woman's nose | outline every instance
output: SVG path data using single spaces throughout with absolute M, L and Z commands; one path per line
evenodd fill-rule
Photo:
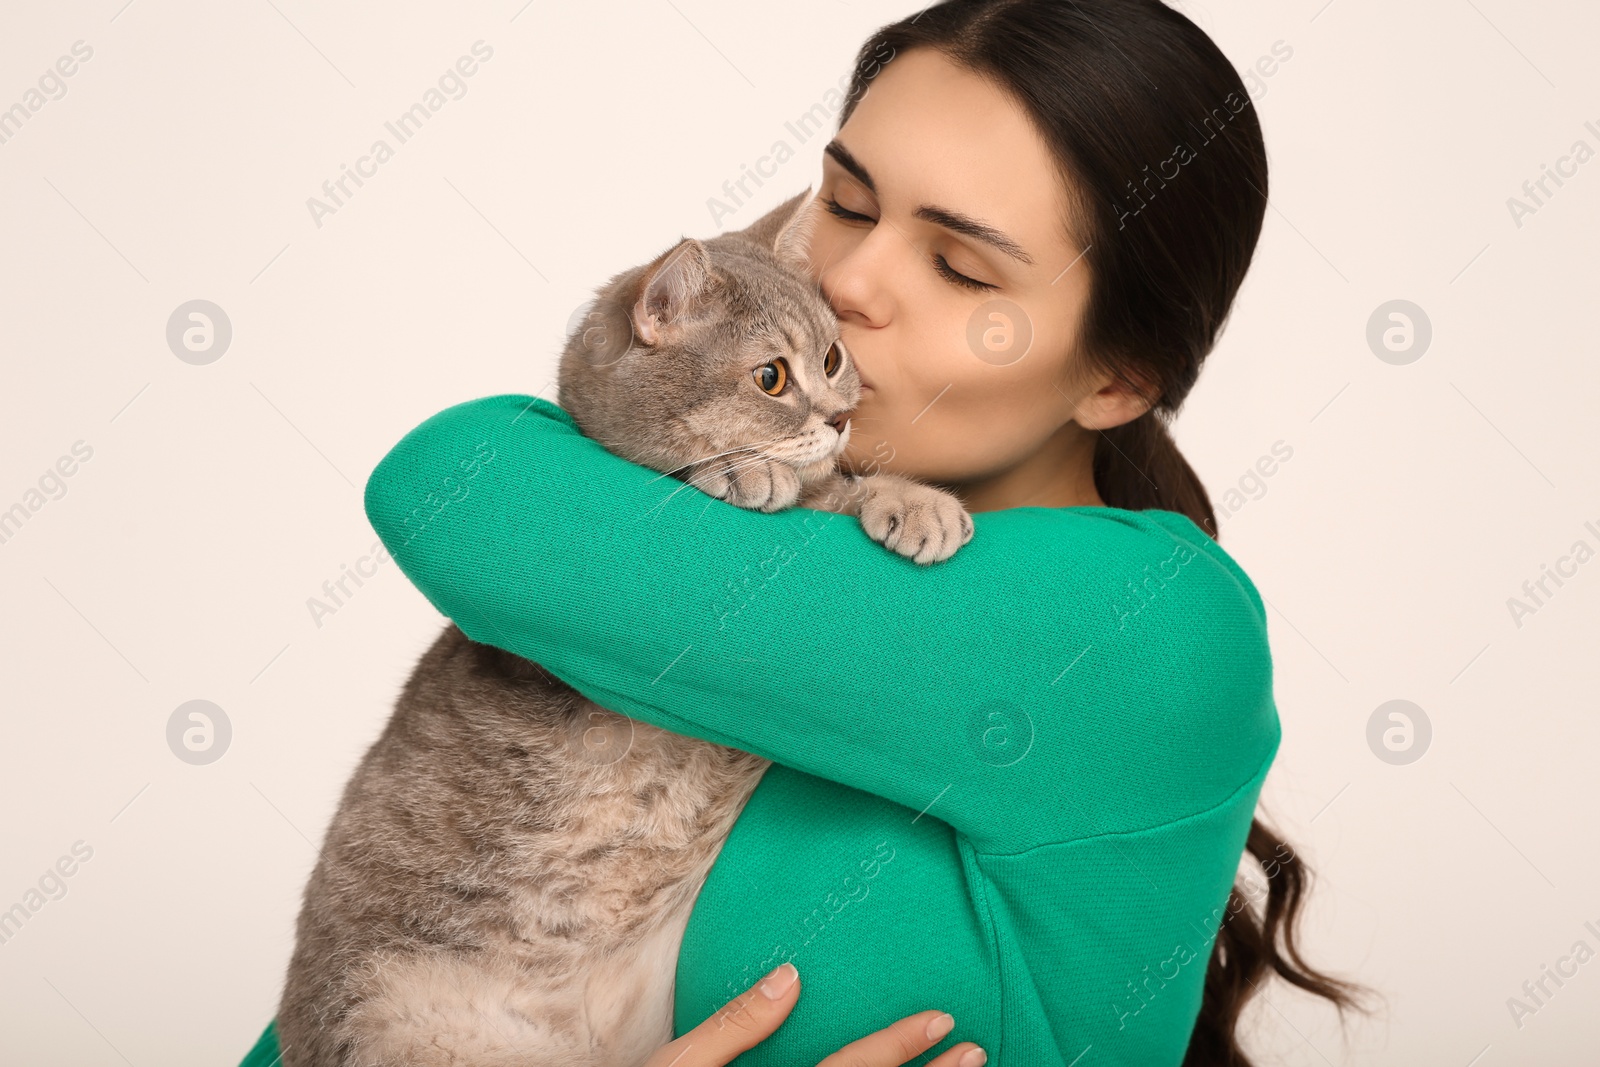
M 820 284 L 837 318 L 865 326 L 882 326 L 888 321 L 889 301 L 886 283 L 892 269 L 879 252 L 884 248 L 882 232 L 874 231 L 841 256 L 836 256 L 821 274 Z

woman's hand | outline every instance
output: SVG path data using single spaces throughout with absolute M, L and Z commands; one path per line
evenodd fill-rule
M 785 962 L 702 1024 L 656 1051 L 644 1067 L 722 1067 L 772 1034 L 789 1014 L 798 998 L 799 978 L 793 965 Z M 906 1017 L 887 1028 L 853 1042 L 823 1060 L 817 1067 L 900 1067 L 935 1045 L 947 1035 L 955 1022 L 948 1014 L 929 1010 Z M 986 1053 L 973 1042 L 960 1042 L 937 1057 L 926 1067 L 978 1067 L 986 1062 Z

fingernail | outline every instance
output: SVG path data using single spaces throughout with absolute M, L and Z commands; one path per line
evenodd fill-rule
M 930 1020 L 925 1031 L 929 1040 L 938 1041 L 947 1035 L 952 1029 L 954 1025 L 953 1016 L 948 1013 L 943 1013 Z
M 980 1067 L 987 1062 L 987 1053 L 981 1048 L 974 1048 L 965 1053 L 958 1062 L 958 1067 Z
M 789 989 L 797 977 L 797 970 L 791 963 L 785 962 L 774 969 L 765 976 L 759 987 L 761 992 L 769 999 L 776 1000 L 783 996 Z

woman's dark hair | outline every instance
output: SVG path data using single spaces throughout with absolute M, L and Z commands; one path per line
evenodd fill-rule
M 1131 510 L 1157 508 L 1183 513 L 1215 539 L 1218 525 L 1206 490 L 1166 428 L 1191 388 L 1223 325 L 1252 258 L 1267 205 L 1267 158 L 1257 113 L 1242 79 L 1212 40 L 1190 20 L 1157 0 L 946 0 L 876 32 L 863 44 L 839 122 L 842 128 L 873 78 L 897 55 L 927 47 L 1000 86 L 1024 107 L 1059 163 L 1069 197 L 1067 227 L 1092 275 L 1077 350 L 1085 368 L 1110 374 L 1152 400 L 1148 413 L 1102 433 L 1092 456 L 1095 485 L 1106 505 Z M 1288 845 L 1255 819 L 1245 848 L 1268 874 L 1263 916 L 1234 885 L 1207 965 L 1201 1010 L 1186 1053 L 1184 1067 L 1251 1067 L 1234 1033 L 1243 1009 L 1269 971 L 1336 1006 L 1342 1019 L 1347 1008 L 1361 1009 L 1363 987 L 1317 972 L 1301 958 L 1295 930 L 1312 873 Z

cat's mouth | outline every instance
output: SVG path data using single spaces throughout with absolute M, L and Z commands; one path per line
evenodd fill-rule
M 830 453 L 830 462 L 837 464 L 844 455 L 852 438 L 853 428 L 853 418 L 847 418 L 843 430 L 838 434 L 833 448 Z
M 850 439 L 850 428 L 847 422 L 844 432 L 835 434 L 835 440 L 822 447 L 808 449 L 807 453 L 793 461 L 796 468 L 804 471 L 816 468 L 833 469 L 844 452 Z

